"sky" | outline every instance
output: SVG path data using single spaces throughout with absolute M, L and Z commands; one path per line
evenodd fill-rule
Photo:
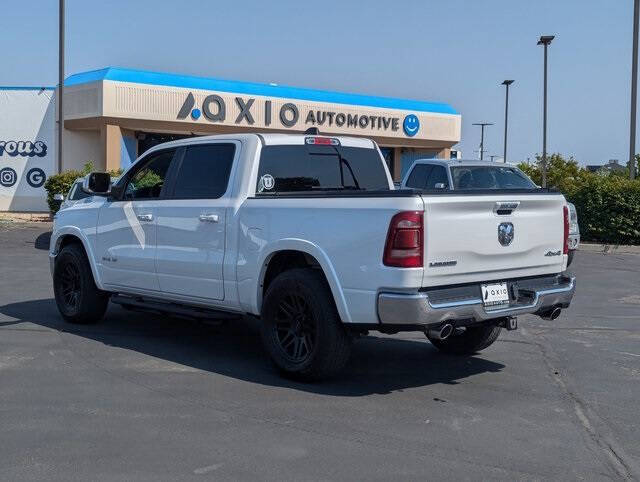
M 615 157 L 625 163 L 628 156 L 633 0 L 388 0 L 303 2 L 299 1 L 131 0 L 66 0 L 66 75 L 111 66 L 321 89 L 449 103 L 462 115 L 462 140 L 457 146 L 466 158 L 477 157 L 480 133 L 474 122 L 494 122 L 485 132 L 485 155 L 502 155 L 504 134 L 504 79 L 514 79 L 509 98 L 509 160 L 527 160 L 542 151 L 543 48 L 535 44 L 540 35 L 557 35 L 549 49 L 548 151 L 574 157 L 582 164 L 599 164 Z M 57 84 L 58 0 L 3 0 L 0 33 L 0 86 L 51 86 Z

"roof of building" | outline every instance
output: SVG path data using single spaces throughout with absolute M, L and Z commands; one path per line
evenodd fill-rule
M 5 91 L 35 91 L 54 90 L 55 88 L 56 87 L 38 86 L 0 86 L 0 90 Z
M 295 99 L 299 100 L 354 105 L 446 114 L 459 114 L 450 104 L 386 97 L 382 97 L 302 88 L 271 84 L 224 80 L 185 75 L 136 70 L 114 67 L 108 67 L 102 69 L 79 73 L 69 76 L 65 81 L 65 86 L 69 86 L 105 80 L 207 90 L 253 95 Z
M 596 172 L 602 170 L 615 171 L 624 170 L 625 166 L 621 165 L 617 159 L 610 159 L 607 164 L 599 165 L 586 165 L 586 169 L 592 172 Z

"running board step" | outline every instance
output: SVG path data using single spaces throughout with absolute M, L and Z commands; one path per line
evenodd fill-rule
M 117 294 L 113 294 L 109 300 L 113 303 L 126 306 L 140 311 L 155 312 L 165 314 L 170 314 L 182 317 L 197 319 L 213 319 L 222 321 L 241 318 L 240 314 L 175 303 L 158 300 L 150 298 L 138 297 Z

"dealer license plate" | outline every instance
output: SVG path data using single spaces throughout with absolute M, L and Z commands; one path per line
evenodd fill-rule
M 481 285 L 481 288 L 484 306 L 493 306 L 504 305 L 509 303 L 509 297 L 507 283 L 494 283 L 490 284 L 485 284 Z

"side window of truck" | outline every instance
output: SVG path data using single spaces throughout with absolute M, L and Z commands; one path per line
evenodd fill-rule
M 389 183 L 383 160 L 376 149 L 358 147 L 326 145 L 270 145 L 262 148 L 256 188 L 256 194 L 270 195 L 279 192 L 307 192 L 327 190 L 389 190 Z
M 427 179 L 430 173 L 433 166 L 430 164 L 418 164 L 414 166 L 414 167 L 406 183 L 406 187 L 417 189 L 424 189 L 426 184 Z
M 443 184 L 445 189 L 449 189 L 449 183 L 446 168 L 442 166 L 438 165 L 434 165 L 432 170 L 428 178 L 426 185 L 426 189 L 436 189 L 436 184 Z
M 148 158 L 141 161 L 141 167 L 128 179 L 123 198 L 126 200 L 132 200 L 155 199 L 159 198 L 172 160 L 176 151 L 174 149 L 151 154 Z
M 211 144 L 196 145 L 187 147 L 185 154 L 178 168 L 172 197 L 183 199 L 218 199 L 226 192 L 235 153 L 235 145 L 231 143 L 216 143 Z

